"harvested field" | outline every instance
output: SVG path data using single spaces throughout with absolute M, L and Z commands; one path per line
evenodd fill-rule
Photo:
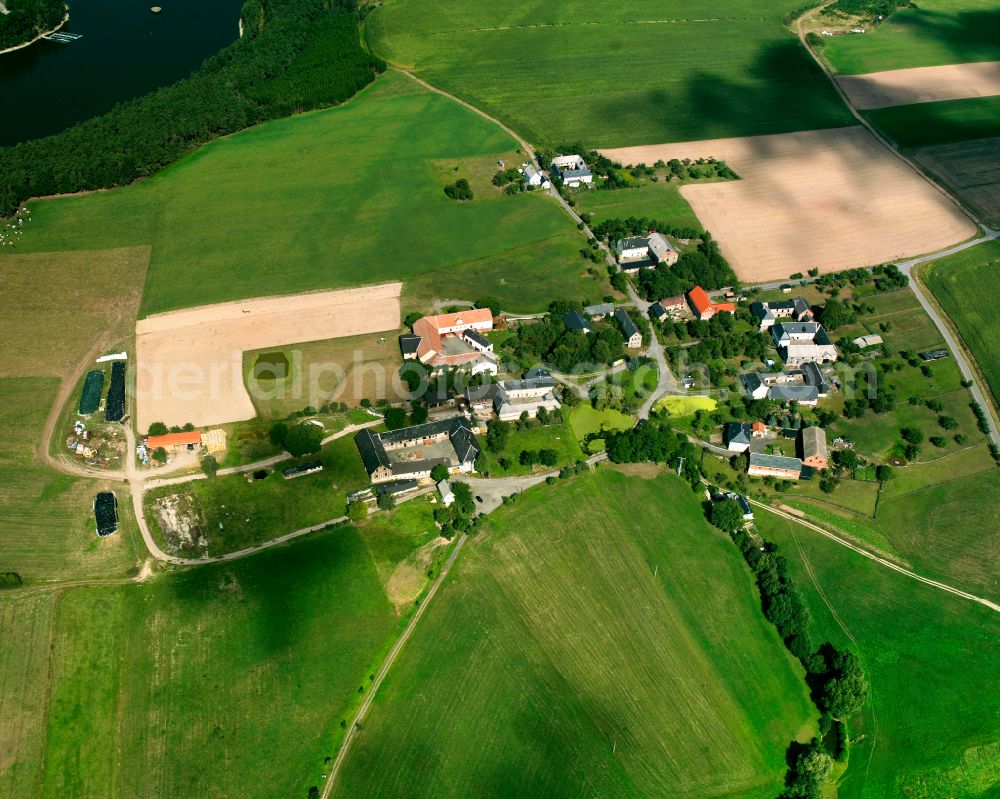
M 681 191 L 705 227 L 713 233 L 740 280 L 750 282 L 776 280 L 817 266 L 822 273 L 875 264 L 934 251 L 972 236 L 977 231 L 972 221 L 860 126 L 850 128 L 741 138 L 711 140 L 604 150 L 606 156 L 627 164 L 654 164 L 658 159 L 710 157 L 724 159 L 742 177 L 741 181 L 684 186 Z
M 863 110 L 936 101 L 951 100 L 1000 95 L 1000 61 L 984 62 L 890 70 L 859 75 L 838 76 L 836 80 L 856 109 Z
M 387 283 L 378 286 L 231 302 L 154 315 L 136 323 L 137 379 L 137 412 L 139 429 L 144 430 L 155 420 L 171 425 L 189 422 L 201 426 L 253 418 L 257 413 L 243 380 L 243 351 L 397 329 L 400 322 L 399 296 L 402 283 Z
M 916 160 L 933 174 L 957 196 L 974 210 L 988 223 L 995 226 L 1000 223 L 1000 138 L 989 138 L 956 143 L 917 149 L 913 154 Z

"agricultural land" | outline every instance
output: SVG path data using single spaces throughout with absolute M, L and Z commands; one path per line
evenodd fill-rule
M 1000 775 L 1000 700 L 990 688 L 1000 677 L 997 658 L 992 657 L 1000 631 L 999 614 L 956 597 L 951 597 L 858 556 L 796 524 L 762 511 L 756 521 L 763 534 L 777 542 L 790 562 L 791 571 L 808 604 L 817 632 L 837 645 L 857 648 L 871 683 L 870 699 L 861 713 L 849 722 L 853 741 L 849 767 L 838 787 L 839 797 L 960 796 L 988 796 L 995 792 Z M 956 702 L 962 703 L 962 712 L 955 713 Z
M 495 126 L 449 100 L 422 89 L 410 79 L 393 72 L 343 106 L 268 123 L 208 145 L 153 176 L 125 188 L 81 196 L 31 202 L 32 220 L 18 247 L 20 251 L 48 252 L 148 245 L 152 250 L 140 308 L 142 315 L 240 299 L 404 280 L 404 305 L 424 308 L 436 297 L 452 297 L 457 286 L 474 282 L 481 293 L 499 296 L 517 309 L 536 310 L 552 295 L 582 298 L 604 294 L 607 283 L 588 275 L 579 254 L 579 241 L 561 209 L 547 198 L 529 193 L 509 197 L 489 182 L 499 160 L 521 163 L 515 142 Z M 459 204 L 443 195 L 443 186 L 464 175 L 471 181 L 476 199 Z
M 602 1 L 589 4 L 498 4 L 483 8 L 454 0 L 438 4 L 422 0 L 393 0 L 380 6 L 366 20 L 366 35 L 373 53 L 471 102 L 510 125 L 535 144 L 555 145 L 580 140 L 593 147 L 616 147 L 666 141 L 680 141 L 829 128 L 850 123 L 850 116 L 825 78 L 783 23 L 784 16 L 798 7 L 788 1 L 728 4 L 723 15 L 713 3 L 662 3 L 652 10 L 646 3 Z M 665 69 L 664 54 L 669 52 L 669 68 Z
M 810 708 L 795 667 L 757 611 L 750 582 L 735 550 L 705 523 L 691 488 L 672 475 L 643 479 L 604 469 L 554 489 L 542 487 L 492 517 L 483 536 L 464 554 L 437 607 L 431 609 L 378 698 L 334 791 L 334 796 L 467 795 L 708 795 L 773 796 L 780 783 L 785 747 L 792 738 L 811 734 Z

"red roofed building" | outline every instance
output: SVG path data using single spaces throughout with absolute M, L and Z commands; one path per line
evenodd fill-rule
M 721 303 L 712 303 L 706 291 L 698 285 L 687 293 L 688 302 L 694 314 L 698 319 L 707 320 L 711 318 L 716 314 L 722 312 L 735 313 L 735 305 L 729 302 Z
M 201 433 L 196 431 L 169 433 L 162 435 L 151 435 L 146 438 L 146 448 L 152 451 L 161 448 L 169 452 L 178 452 L 186 450 L 193 450 L 202 446 Z
M 420 318 L 413 326 L 413 337 L 420 337 L 416 347 L 416 357 L 423 363 L 436 368 L 448 368 L 462 366 L 471 366 L 473 372 L 488 371 L 496 375 L 495 359 L 492 353 L 492 345 L 479 334 L 493 329 L 493 318 L 489 307 Z

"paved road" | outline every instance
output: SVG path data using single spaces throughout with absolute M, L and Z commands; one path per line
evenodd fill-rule
M 748 499 L 751 504 L 765 509 L 777 515 L 795 522 L 822 535 L 831 540 L 883 566 L 924 584 L 977 603 L 996 612 L 1000 612 L 1000 605 L 984 598 L 972 594 L 944 583 L 924 577 L 900 566 L 830 532 L 807 520 L 768 505 L 753 499 Z
M 991 231 L 981 238 L 949 249 L 934 255 L 911 259 L 897 264 L 910 278 L 909 284 L 921 305 L 932 320 L 948 346 L 957 364 L 964 379 L 972 383 L 970 390 L 975 400 L 984 411 L 989 431 L 989 437 L 993 444 L 1000 447 L 1000 436 L 993 412 L 993 406 L 989 396 L 984 392 L 968 359 L 963 345 L 956 337 L 933 303 L 929 299 L 921 283 L 913 273 L 913 268 L 929 261 L 965 250 L 982 243 L 1000 238 L 1000 231 Z

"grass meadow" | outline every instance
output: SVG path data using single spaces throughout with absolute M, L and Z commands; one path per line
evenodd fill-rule
M 755 521 L 764 535 L 778 543 L 790 561 L 792 575 L 807 601 L 813 618 L 814 637 L 857 649 L 872 687 L 872 699 L 850 725 L 852 744 L 849 765 L 837 790 L 840 799 L 895 799 L 899 797 L 994 797 L 1000 781 L 1000 695 L 993 689 L 1000 678 L 1000 660 L 995 656 L 1000 629 L 1000 614 L 897 574 L 793 523 L 760 510 Z
M 834 69 L 844 74 L 861 74 L 878 71 L 911 67 L 934 66 L 979 61 L 1000 60 L 1000 12 L 992 0 L 922 0 L 906 8 L 897 9 L 882 25 L 861 35 L 835 36 L 824 43 L 823 56 Z
M 800 6 L 790 0 L 736 1 L 724 7 L 702 0 L 693 3 L 663 2 L 653 7 L 638 0 L 601 0 L 588 4 L 514 2 L 486 5 L 450 0 L 389 0 L 366 18 L 366 35 L 373 52 L 501 118 L 535 144 L 582 142 L 589 147 L 609 147 L 836 127 L 850 124 L 850 116 L 819 69 L 783 23 L 783 16 Z
M 867 111 L 866 116 L 884 133 L 904 148 L 916 148 L 941 145 L 1000 136 L 1000 97 L 994 96 L 958 100 L 921 103 Z
M 344 526 L 236 562 L 163 575 L 145 584 L 0 593 L 0 632 L 6 645 L 0 653 L 0 720 L 0 798 L 188 796 L 305 797 L 311 784 L 317 784 L 342 735 L 340 724 L 350 713 L 426 581 L 423 569 L 410 576 L 408 601 L 392 604 L 387 593 L 396 569 L 435 536 L 428 511 L 416 508 L 406 521 L 422 523 L 423 534 L 407 525 L 384 523 L 372 531 Z
M 552 486 L 540 486 L 491 516 L 484 533 L 470 543 L 384 684 L 341 773 L 334 796 L 711 796 L 772 797 L 780 790 L 786 746 L 793 737 L 811 735 L 813 711 L 800 674 L 760 612 L 752 583 L 732 544 L 704 521 L 701 508 L 687 485 L 669 474 L 653 479 L 630 478 L 609 468 Z
M 995 403 L 1000 406 L 1000 322 L 983 298 L 996 296 L 1000 289 L 1000 242 L 994 241 L 930 263 L 921 276 L 946 313 L 975 359 L 980 372 L 984 376 Z
M 577 212 L 590 213 L 594 226 L 608 219 L 632 216 L 656 219 L 678 227 L 689 227 L 699 231 L 703 228 L 690 206 L 679 192 L 680 183 L 650 182 L 644 185 L 632 188 L 612 190 L 594 190 L 577 192 L 574 196 Z
M 537 193 L 508 197 L 488 182 L 499 158 L 518 164 L 517 144 L 502 130 L 450 100 L 425 90 L 404 76 L 390 72 L 343 106 L 267 123 L 207 145 L 148 179 L 108 192 L 30 202 L 34 218 L 18 247 L 39 252 L 150 245 L 151 258 L 140 311 L 143 315 L 213 302 L 402 279 L 406 306 L 425 308 L 434 297 L 453 297 L 472 292 L 500 296 L 510 308 L 533 310 L 543 307 L 552 296 L 598 297 L 607 292 L 605 276 L 590 277 L 578 250 L 584 242 L 555 202 Z M 443 187 L 463 175 L 471 178 L 476 199 L 462 204 L 446 198 Z
M 189 482 L 180 487 L 170 486 L 152 489 L 145 494 L 146 514 L 152 530 L 166 551 L 179 551 L 166 540 L 152 509 L 156 499 L 179 493 L 189 493 L 195 497 L 204 515 L 208 555 L 217 555 L 241 549 L 307 527 L 344 516 L 347 492 L 366 486 L 369 482 L 352 436 L 344 436 L 325 445 L 319 454 L 280 463 L 264 479 L 248 481 L 246 474 L 236 474 Z M 323 461 L 323 471 L 288 480 L 283 479 L 281 470 L 293 464 L 307 462 L 316 459 Z M 198 556 L 197 551 L 186 556 Z

